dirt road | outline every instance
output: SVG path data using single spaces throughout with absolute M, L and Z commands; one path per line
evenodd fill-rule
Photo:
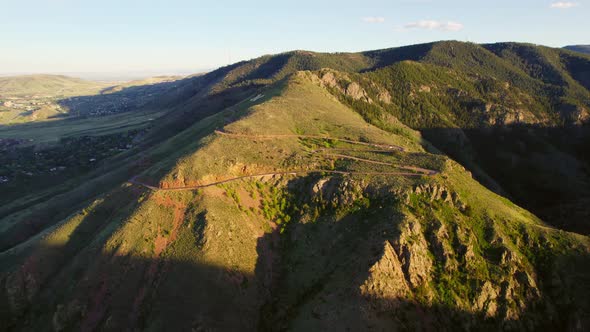
M 218 185 L 239 180 L 288 175 L 294 176 L 304 174 L 323 173 L 343 175 L 395 176 L 406 176 L 410 177 L 433 176 L 439 173 L 438 171 L 411 166 L 396 165 L 396 164 L 377 161 L 340 154 L 334 154 L 324 153 L 325 156 L 344 159 L 348 159 L 363 162 L 394 167 L 404 171 L 386 172 L 353 172 L 321 169 L 309 170 L 294 170 L 248 175 L 230 178 L 223 180 L 200 185 L 163 188 L 150 185 L 138 180 L 138 175 L 127 181 L 133 184 L 142 186 L 148 189 L 156 191 L 172 191 L 195 190 Z M 315 135 L 254 135 L 231 133 L 216 130 L 215 133 L 222 136 L 239 138 L 258 139 L 297 138 L 325 139 L 372 147 L 378 149 L 366 150 L 344 149 L 333 149 L 337 151 L 385 152 L 400 151 L 406 151 L 403 147 L 392 145 L 379 144 Z M 312 151 L 313 154 L 330 149 L 321 149 Z
M 218 130 L 214 130 L 216 134 L 224 136 L 241 138 L 258 139 L 265 139 L 288 138 L 303 138 L 320 139 L 340 141 L 342 142 L 360 145 L 375 147 L 383 149 L 387 151 L 396 150 L 402 152 L 406 151 L 403 147 L 394 145 L 389 145 L 372 143 L 332 137 L 327 136 L 313 135 L 282 134 L 270 135 L 250 135 L 246 134 L 230 133 Z

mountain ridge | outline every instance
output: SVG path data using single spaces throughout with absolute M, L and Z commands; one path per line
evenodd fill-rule
M 585 69 L 590 58 L 567 51 L 511 43 L 482 46 L 457 42 L 441 42 L 355 54 L 323 54 L 295 52 L 240 63 L 158 88 L 155 100 L 136 109 L 162 108 L 167 111 L 142 133 L 128 138 L 131 147 L 102 159 L 96 167 L 59 184 L 27 192 L 0 207 L 0 302 L 3 330 L 119 330 L 124 329 L 217 330 L 410 330 L 434 328 L 445 330 L 577 330 L 590 326 L 588 312 L 590 241 L 587 235 L 583 213 L 576 223 L 559 224 L 556 219 L 538 218 L 537 211 L 512 203 L 535 193 L 563 203 L 582 204 L 587 188 L 583 139 L 589 103 Z M 91 142 L 90 146 L 108 145 L 109 135 Z
M 4 275 L 6 305 L 15 317 L 22 317 L 10 327 L 20 329 L 42 328 L 119 329 L 129 325 L 150 328 L 206 328 L 321 329 L 326 327 L 391 328 L 396 326 L 419 327 L 422 323 L 411 323 L 418 305 L 437 325 L 449 328 L 461 320 L 468 326 L 506 327 L 569 326 L 571 320 L 585 324 L 584 306 L 574 310 L 557 302 L 539 275 L 558 272 L 557 281 L 570 280 L 574 262 L 584 261 L 588 248 L 588 238 L 547 228 L 541 221 L 475 182 L 462 166 L 444 156 L 424 152 L 419 134 L 399 123 L 399 135 L 368 125 L 358 113 L 338 101 L 315 72 L 300 72 L 266 91 L 258 100 L 246 99 L 242 104 L 206 119 L 146 155 L 154 156 L 167 150 L 167 157 L 140 172 L 140 179 L 159 182 L 163 188 L 218 180 L 231 176 L 305 168 L 322 168 L 347 171 L 374 171 L 376 175 L 331 175 L 318 172 L 307 175 L 269 175 L 186 191 L 159 191 L 125 183 L 37 236 L 1 253 L 2 267 L 12 261 L 16 268 Z M 426 178 L 386 175 L 392 164 L 436 169 L 441 173 Z M 394 150 L 387 154 L 353 142 L 405 147 L 404 152 Z M 188 307 L 167 311 L 171 294 L 180 294 Z M 543 245 L 559 248 L 563 254 L 546 250 L 547 257 L 524 249 Z M 575 304 L 581 304 L 572 290 L 557 282 L 557 294 L 570 293 Z M 70 287 L 54 288 L 70 276 L 70 271 L 77 271 Z M 219 128 L 242 136 L 219 135 L 212 128 Z M 264 139 L 267 134 L 288 135 L 283 138 Z M 89 267 L 81 257 L 94 257 Z M 338 303 L 324 300 L 331 297 L 342 298 Z M 195 277 L 205 286 L 195 286 Z M 230 319 L 219 318 L 231 311 Z
M 569 46 L 565 46 L 564 48 L 569 50 L 578 52 L 583 53 L 590 54 L 590 45 L 573 45 Z

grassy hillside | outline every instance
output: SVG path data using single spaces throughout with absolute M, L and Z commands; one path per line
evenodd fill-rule
M 343 73 L 337 89 L 331 82 L 329 88 L 343 102 L 352 107 L 371 123 L 385 130 L 393 129 L 386 123 L 399 121 L 420 132 L 438 148 L 469 168 L 484 185 L 497 192 L 510 197 L 558 227 L 588 233 L 585 215 L 580 209 L 568 209 L 564 214 L 562 206 L 583 206 L 583 202 L 590 197 L 586 138 L 590 135 L 586 125 L 590 120 L 590 57 L 570 51 L 526 44 L 506 43 L 483 45 L 448 41 L 358 53 L 319 53 L 298 51 L 266 56 L 225 67 L 201 76 L 149 85 L 130 86 L 121 90 L 94 96 L 68 98 L 60 103 L 64 113 L 59 116 L 83 118 L 77 122 L 84 127 L 85 117 L 99 117 L 86 123 L 91 127 L 95 122 L 116 123 L 108 132 L 124 132 L 127 128 L 116 119 L 128 121 L 130 130 L 149 127 L 151 118 L 156 125 L 142 136 L 142 146 L 152 146 L 175 135 L 199 121 L 247 98 L 255 97 L 261 89 L 285 79 L 299 70 L 320 70 L 325 67 Z M 4 129 L 0 136 L 27 141 L 31 139 L 58 142 L 72 133 L 68 122 L 58 122 L 50 127 L 52 135 L 48 136 L 36 126 L 20 126 Z M 27 119 L 45 114 L 40 111 L 22 115 Z M 93 135 L 93 131 L 75 129 L 75 132 Z M 0 119 L 8 113 L 0 112 Z
M 123 91 L 125 89 L 130 87 L 147 86 L 163 83 L 178 81 L 184 78 L 181 76 L 155 76 L 139 80 L 135 80 L 127 82 L 121 84 L 108 87 L 102 90 L 101 93 L 111 93 Z
M 385 330 L 587 330 L 589 325 L 589 237 L 565 231 L 588 232 L 586 203 L 590 197 L 588 126 L 590 57 L 569 51 L 514 43 L 483 45 L 455 42 L 442 42 L 367 52 L 327 54 L 299 51 L 264 57 L 228 66 L 198 77 L 116 89 L 102 95 L 69 97 L 62 105 L 88 111 L 75 118 L 35 124 L 0 127 L 0 179 L 11 180 L 0 184 L 0 325 L 2 330 Z
M 392 116 L 422 133 L 432 143 L 470 169 L 481 182 L 496 192 L 508 195 L 555 225 L 585 233 L 589 230 L 584 214 L 578 209 L 561 209 L 561 205 L 578 206 L 589 196 L 589 169 L 586 139 L 590 134 L 587 127 L 590 120 L 590 93 L 588 89 L 590 58 L 561 50 L 524 44 L 504 43 L 483 46 L 456 42 L 444 42 L 410 47 L 396 55 L 396 49 L 379 52 L 398 62 L 360 73 L 331 74 L 328 70 L 319 74 L 338 98 L 362 114 L 370 122 L 388 131 L 386 123 Z M 387 62 L 382 57 L 379 63 Z M 418 51 L 411 54 L 408 49 Z
M 24 75 L 26 76 L 4 77 L 0 77 L 0 125 L 26 123 L 26 122 L 45 121 L 69 115 L 68 110 L 62 107 L 57 101 L 63 98 L 72 96 L 87 95 L 95 95 L 109 85 L 105 83 L 93 82 L 64 76 L 54 75 Z
M 144 162 L 125 171 L 135 180 L 115 187 L 96 198 L 84 198 L 79 191 L 91 190 L 86 186 L 60 195 L 59 202 L 70 201 L 51 214 L 44 210 L 57 208 L 50 203 L 3 217 L 0 231 L 4 253 L 0 254 L 3 330 L 119 330 L 124 329 L 169 330 L 314 330 L 333 329 L 376 330 L 436 328 L 443 329 L 569 329 L 590 324 L 587 310 L 589 238 L 549 228 L 533 215 L 479 185 L 463 167 L 443 155 L 425 152 L 419 133 L 392 119 L 388 132 L 365 121 L 362 115 L 338 101 L 317 72 L 302 72 L 197 123 L 163 143 L 143 152 Z M 237 177 L 244 178 L 215 185 L 206 185 Z M 429 174 L 416 172 L 416 168 L 432 170 Z M 44 227 L 36 236 L 31 227 Z
M 104 88 L 109 84 L 82 80 L 81 79 L 58 75 L 23 75 L 25 76 L 4 77 L 0 77 L 0 96 L 31 96 L 36 95 L 63 96 L 93 94 L 97 92 Z
M 132 112 L 145 114 L 149 112 L 163 114 L 170 101 L 178 102 L 177 93 L 199 76 L 183 79 L 182 77 L 170 76 L 153 77 L 142 80 L 120 83 L 112 83 L 85 81 L 80 79 L 54 75 L 28 75 L 30 76 L 0 77 L 0 125 L 6 125 L 17 126 L 22 124 L 47 122 L 64 119 L 105 117 Z M 20 138 L 28 138 L 26 128 Z M 48 126 L 56 126 L 55 123 Z M 67 124 L 64 128 L 67 132 Z

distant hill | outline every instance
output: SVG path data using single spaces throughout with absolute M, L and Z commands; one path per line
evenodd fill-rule
M 58 75 L 27 75 L 25 76 L 0 77 L 0 125 L 39 122 L 75 117 L 98 116 L 111 115 L 137 109 L 153 101 L 156 96 L 161 96 L 175 89 L 175 82 L 183 78 L 179 76 L 159 76 L 126 82 L 99 82 Z
M 101 93 L 110 93 L 119 92 L 127 88 L 131 87 L 151 85 L 163 83 L 176 81 L 182 79 L 182 76 L 155 76 L 153 77 L 145 78 L 143 79 L 130 81 L 104 89 Z
M 38 95 L 61 96 L 66 96 L 86 94 L 96 93 L 110 84 L 90 81 L 59 75 L 48 75 L 42 74 L 40 75 L 29 75 L 6 77 L 0 77 L 0 96 L 15 96 Z
M 590 54 L 590 45 L 573 45 L 564 47 L 566 49 L 574 51 L 583 53 Z

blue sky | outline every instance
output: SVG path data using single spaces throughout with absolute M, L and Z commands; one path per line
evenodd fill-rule
M 555 1 L 551 0 L 498 0 L 494 1 L 438 0 L 375 0 L 334 1 L 330 0 L 267 1 L 129 0 L 0 0 L 1 15 L 0 24 L 0 73 L 127 72 L 153 72 L 200 71 L 265 54 L 297 49 L 320 51 L 356 51 L 391 47 L 447 39 L 477 42 L 520 41 L 555 46 L 590 43 L 590 0 Z

